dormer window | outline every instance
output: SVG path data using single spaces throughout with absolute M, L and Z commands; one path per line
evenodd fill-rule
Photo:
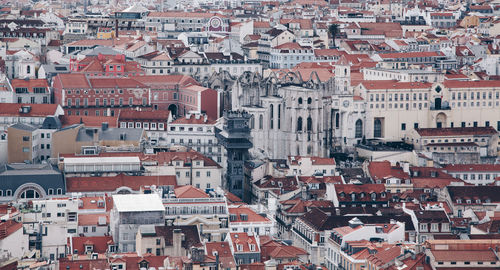
M 143 268 L 148 269 L 149 264 L 146 260 L 142 260 L 144 261 L 139 262 L 139 268 L 141 269 Z
M 371 193 L 370 195 L 372 200 L 375 201 L 377 196 L 376 197 L 376 193 Z
M 255 251 L 255 245 L 253 244 L 248 245 L 250 246 L 250 251 Z
M 243 245 L 239 244 L 237 244 L 237 251 L 243 251 Z
M 461 204 L 462 202 L 462 200 L 460 199 L 458 199 L 456 200 L 457 204 Z
M 352 201 L 355 201 L 356 198 L 356 194 L 354 193 L 352 193 L 351 196 Z
M 382 192 L 381 195 L 382 198 L 385 198 L 386 197 L 386 193 L 384 192 Z
M 467 200 L 466 201 L 467 204 L 471 204 L 471 200 L 469 199 Z
M 342 192 L 339 194 L 341 198 L 344 198 L 345 196 L 344 192 Z
M 93 245 L 85 245 L 85 253 L 89 254 L 87 253 L 92 253 L 93 251 Z

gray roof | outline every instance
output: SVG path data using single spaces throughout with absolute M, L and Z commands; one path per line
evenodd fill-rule
M 47 116 L 49 117 L 46 117 L 42 125 L 42 129 L 61 129 L 62 125 L 58 117 L 51 116 Z
M 113 141 L 121 141 L 119 140 L 128 141 L 140 141 L 142 137 L 143 133 L 143 129 L 127 128 L 110 128 L 103 130 L 100 128 L 80 128 L 76 141 L 93 141 L 93 134 L 97 131 L 99 140 Z M 124 134 L 126 138 L 121 139 L 122 134 Z
M 107 55 L 115 55 L 120 54 L 119 52 L 115 50 L 108 47 L 100 46 L 98 46 L 93 48 L 84 50 L 78 53 L 80 54 L 88 56 L 96 56 L 100 54 Z
M 40 185 L 45 191 L 47 193 L 49 188 L 56 190 L 59 188 L 65 193 L 65 182 L 62 173 L 55 167 L 49 164 L 8 164 L 6 165 L 0 166 L 0 190 L 3 190 L 4 197 L 6 194 L 5 190 L 12 190 L 13 194 L 21 186 L 25 184 L 31 183 Z
M 31 132 L 36 130 L 40 127 L 29 124 L 21 123 L 17 123 L 9 127 L 21 130 L 29 131 Z
M 41 66 L 43 67 L 43 69 L 47 74 L 52 73 L 70 73 L 69 66 L 70 65 L 56 64 L 45 64 Z

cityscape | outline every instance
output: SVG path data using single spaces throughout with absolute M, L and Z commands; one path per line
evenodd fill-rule
M 0 270 L 454 270 L 500 269 L 500 0 L 264 0 L 4 0 L 0 2 Z

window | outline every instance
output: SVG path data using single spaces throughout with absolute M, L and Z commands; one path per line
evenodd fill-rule
M 356 121 L 355 128 L 355 138 L 361 138 L 362 136 L 363 130 L 362 121 L 363 120 L 359 119 Z
M 374 137 L 378 138 L 382 137 L 382 129 L 381 120 L 379 119 L 375 119 L 374 124 Z
M 401 126 L 401 130 L 406 130 L 406 123 L 402 123 Z
M 302 121 L 302 117 L 298 117 L 297 122 L 297 131 L 302 131 L 302 127 L 303 125 Z

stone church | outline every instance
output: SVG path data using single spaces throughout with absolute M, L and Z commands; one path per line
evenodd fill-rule
M 362 105 L 353 97 L 350 85 L 350 68 L 348 62 L 339 61 L 335 68 L 335 76 L 326 81 L 321 81 L 317 73 L 313 71 L 305 78 L 298 72 L 271 71 L 269 75 L 265 77 L 258 73 L 246 72 L 236 79 L 227 73 L 214 74 L 206 83 L 207 86 L 219 91 L 224 109 L 243 110 L 252 115 L 250 123 L 253 146 L 251 153 L 257 156 L 281 159 L 291 155 L 308 155 L 325 157 L 336 151 L 344 150 L 362 138 L 356 132 L 356 123 L 364 122 L 362 115 Z

